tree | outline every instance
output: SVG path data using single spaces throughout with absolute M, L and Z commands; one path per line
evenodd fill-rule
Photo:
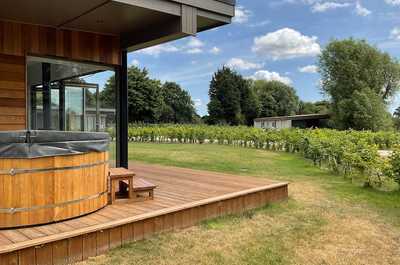
M 335 40 L 328 44 L 320 56 L 319 61 L 319 67 L 322 79 L 322 89 L 331 99 L 331 106 L 334 122 L 336 127 L 342 129 L 352 128 L 357 129 L 368 129 L 375 130 L 384 128 L 384 124 L 390 124 L 389 117 L 387 110 L 387 105 L 395 93 L 399 90 L 400 78 L 400 66 L 398 62 L 387 54 L 380 51 L 363 40 L 348 39 L 346 40 Z M 379 117 L 385 119 L 384 121 L 376 119 L 367 119 L 362 122 L 351 120 L 361 116 L 364 117 Z M 364 104 L 374 104 L 377 108 L 369 108 Z M 357 106 L 351 104 L 352 99 L 357 102 Z M 360 111 L 366 111 L 361 115 Z
M 146 69 L 140 69 L 134 66 L 128 67 L 128 112 L 129 122 L 137 122 L 139 121 L 149 123 L 155 123 L 159 122 L 163 105 L 163 99 L 161 93 L 161 84 L 158 80 L 154 80 L 149 77 Z M 101 100 L 103 104 L 110 107 L 115 105 L 115 101 L 116 97 L 115 92 L 115 76 L 112 76 L 107 82 L 104 89 L 101 93 Z
M 347 129 L 349 128 L 359 130 L 368 129 L 373 131 L 388 130 L 393 126 L 390 114 L 386 110 L 386 106 L 380 97 L 374 91 L 366 89 L 368 90 L 355 91 L 351 97 L 340 101 L 338 104 L 338 109 L 345 109 L 346 111 L 342 111 L 337 114 L 336 117 L 338 124 L 346 124 L 346 127 L 337 127 L 340 129 Z
M 400 107 L 396 108 L 396 109 L 393 114 L 393 121 L 394 125 L 397 130 L 400 130 Z
M 258 80 L 253 83 L 254 90 L 260 104 L 260 112 L 259 116 L 263 117 L 282 116 L 292 115 L 296 114 L 299 108 L 299 99 L 294 88 L 283 83 L 279 81 L 272 81 Z
M 164 102 L 161 115 L 161 121 L 167 123 L 193 123 L 196 118 L 196 113 L 195 109 L 194 104 L 188 92 L 184 90 L 177 84 L 173 82 L 165 82 L 161 88 L 161 92 Z
M 156 80 L 150 78 L 146 69 L 140 69 L 132 65 L 128 70 L 128 106 L 129 122 L 162 123 L 195 123 L 201 120 L 196 113 L 193 102 L 188 92 L 182 89 L 178 84 L 171 82 L 167 82 L 162 85 L 160 81 Z M 109 108 L 114 108 L 116 99 L 115 88 L 115 76 L 111 76 L 107 81 L 103 90 L 101 91 L 100 96 L 102 107 Z
M 104 108 L 115 108 L 116 104 L 116 100 L 115 81 L 115 76 L 113 75 L 107 80 L 103 90 L 100 93 L 100 97 L 101 107 Z
M 298 114 L 325 114 L 329 113 L 329 109 L 330 105 L 328 101 L 323 101 L 312 102 L 308 102 L 300 101 L 299 105 L 299 109 L 297 113 Z
M 239 78 L 237 74 L 234 71 L 227 67 L 223 67 L 214 74 L 211 81 L 209 93 L 210 101 L 208 105 L 209 121 L 214 124 L 221 124 L 238 125 L 243 123 L 243 119 L 241 111 L 241 92 L 237 83 Z
M 242 115 L 243 123 L 249 126 L 252 126 L 254 122 L 254 119 L 258 117 L 260 110 L 260 104 L 254 90 L 251 85 L 251 81 L 244 79 L 241 75 L 237 75 L 237 82 L 236 80 L 240 93 L 240 103 Z

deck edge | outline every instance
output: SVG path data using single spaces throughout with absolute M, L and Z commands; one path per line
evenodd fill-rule
M 290 184 L 287 182 L 280 182 L 272 184 L 244 190 L 237 192 L 230 193 L 219 196 L 198 201 L 184 204 L 159 210 L 152 212 L 139 215 L 118 220 L 104 224 L 96 225 L 89 227 L 78 229 L 72 232 L 66 232 L 49 236 L 43 239 L 33 239 L 28 242 L 11 244 L 6 247 L 0 248 L 0 254 L 4 254 L 40 245 L 42 245 L 54 242 L 95 232 L 114 228 L 128 224 L 145 220 L 164 215 L 210 204 L 235 198 L 248 195 L 254 193 L 282 188 Z

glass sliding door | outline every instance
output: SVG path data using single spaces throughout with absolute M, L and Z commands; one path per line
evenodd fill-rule
M 84 131 L 84 89 L 79 87 L 69 86 L 65 86 L 65 119 L 66 123 L 65 130 L 68 131 Z
M 90 84 L 68 83 L 64 84 L 65 98 L 65 118 L 66 124 L 65 129 L 68 131 L 90 131 L 94 132 L 105 131 L 107 124 L 101 124 L 100 118 L 101 114 L 100 105 L 100 96 L 98 84 Z
M 35 86 L 31 87 L 31 121 L 32 128 L 40 130 L 45 130 L 43 129 L 52 130 L 60 130 L 60 121 L 59 123 L 60 115 L 60 102 L 59 91 L 58 86 L 51 86 L 49 99 L 50 108 L 49 123 L 48 128 L 45 128 L 45 120 L 44 103 L 43 90 L 42 86 Z
M 55 59 L 28 56 L 27 61 L 27 78 L 28 88 L 30 89 L 29 128 L 33 130 L 87 131 L 90 132 L 109 132 L 114 142 L 116 139 L 116 94 L 115 89 L 116 85 L 114 76 L 115 72 L 114 68 L 106 66 Z M 116 145 L 112 143 L 110 153 L 113 166 L 115 162 L 114 158 Z

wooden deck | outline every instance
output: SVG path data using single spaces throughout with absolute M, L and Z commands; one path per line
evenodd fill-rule
M 138 176 L 147 179 L 158 186 L 155 192 L 155 200 L 139 202 L 126 201 L 109 206 L 94 213 L 76 219 L 45 225 L 18 229 L 0 230 L 0 265 L 39 265 L 68 264 L 84 260 L 89 257 L 103 254 L 110 249 L 132 241 L 142 239 L 156 233 L 189 227 L 203 220 L 226 214 L 237 213 L 253 208 L 262 206 L 267 203 L 286 199 L 288 195 L 288 183 L 278 183 L 259 178 L 242 177 L 224 174 L 186 169 L 132 163 L 131 168 L 135 170 Z

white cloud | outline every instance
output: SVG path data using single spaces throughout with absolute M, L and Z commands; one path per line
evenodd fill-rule
M 392 29 L 390 34 L 390 38 L 395 40 L 399 40 L 400 42 L 400 27 L 396 27 Z
M 253 27 L 252 28 L 256 27 L 260 27 L 265 26 L 271 23 L 271 21 L 269 20 L 265 20 L 263 21 L 257 22 L 249 25 L 249 27 Z
M 355 7 L 355 11 L 357 15 L 362 16 L 367 16 L 371 14 L 372 12 L 368 9 L 363 6 L 362 5 L 360 2 L 357 2 Z
M 134 66 L 138 67 L 140 64 L 140 63 L 137 59 L 133 59 L 129 64 L 129 66 Z
M 143 49 L 137 52 L 140 53 L 157 57 L 158 56 L 162 53 L 170 53 L 179 52 L 180 50 L 179 48 L 173 45 L 169 44 L 163 44 L 159 45 Z
M 199 48 L 204 46 L 205 45 L 204 42 L 203 43 L 200 39 L 193 37 L 192 37 L 188 40 L 187 45 L 187 47 L 192 48 Z
M 140 53 L 156 57 L 160 56 L 160 54 L 165 53 L 177 53 L 177 52 L 189 54 L 199 54 L 204 52 L 203 48 L 205 45 L 205 43 L 199 39 L 191 36 L 185 44 L 181 45 L 163 44 L 151 47 L 138 51 Z
M 239 70 L 244 70 L 261 69 L 263 66 L 263 64 L 260 64 L 247 61 L 244 60 L 239 58 L 231 58 L 226 64 L 226 66 Z
M 203 104 L 202 100 L 200 99 L 194 99 L 193 101 L 196 108 L 197 106 L 197 108 L 202 106 Z
M 216 47 L 211 48 L 209 52 L 212 54 L 216 55 L 220 53 L 221 51 L 221 49 L 215 46 Z
M 254 44 L 252 48 L 253 52 L 259 55 L 271 58 L 275 60 L 282 59 L 287 59 L 301 57 L 315 56 L 321 54 L 321 48 L 317 41 L 317 37 L 313 36 L 311 37 L 304 35 L 297 31 L 293 29 L 289 28 L 284 28 L 273 32 L 269 33 L 263 36 L 257 37 L 254 40 Z
M 242 6 L 237 6 L 235 9 L 235 17 L 233 18 L 233 22 L 236 23 L 242 24 L 248 22 L 249 19 L 252 14 L 252 12 L 251 11 L 246 9 Z
M 299 66 L 298 71 L 302 73 L 317 73 L 318 71 L 318 67 L 315 65 L 306 65 L 308 66 L 300 67 Z
M 385 0 L 386 3 L 392 5 L 396 6 L 399 5 L 400 5 L 400 0 Z
M 191 37 L 188 41 L 184 48 L 183 48 L 185 53 L 190 54 L 198 54 L 203 53 L 203 49 L 202 49 L 205 45 L 206 44 L 199 39 L 195 37 Z
M 323 12 L 340 8 L 349 7 L 350 5 L 350 3 L 346 3 L 328 2 L 317 2 L 311 7 L 312 12 L 317 13 Z
M 200 48 L 193 48 L 186 50 L 185 53 L 190 54 L 198 54 L 203 53 L 203 50 Z
M 248 78 L 255 80 L 277 81 L 279 81 L 288 85 L 290 85 L 292 84 L 292 80 L 288 77 L 282 76 L 278 73 L 276 72 L 272 72 L 265 70 L 261 70 L 256 72 L 251 76 Z
M 332 10 L 347 8 L 354 7 L 354 13 L 360 16 L 366 16 L 371 15 L 372 11 L 366 8 L 361 4 L 361 0 L 281 0 L 281 3 L 294 4 L 302 4 L 310 6 L 313 13 L 319 13 L 326 12 Z M 400 0 L 385 0 L 387 4 L 396 5 L 400 5 Z

